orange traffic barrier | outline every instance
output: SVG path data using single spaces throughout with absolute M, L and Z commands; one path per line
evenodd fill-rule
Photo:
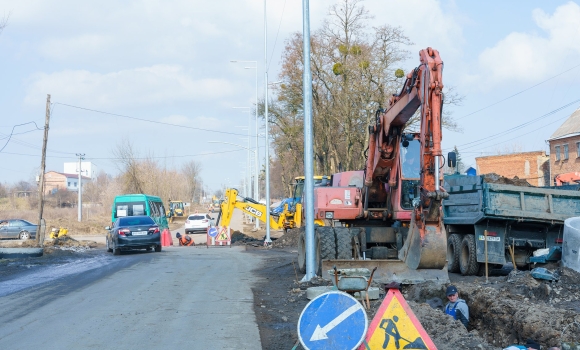
M 170 233 L 169 229 L 166 229 L 162 231 L 161 238 L 161 245 L 164 246 L 168 246 L 173 245 L 173 240 Z

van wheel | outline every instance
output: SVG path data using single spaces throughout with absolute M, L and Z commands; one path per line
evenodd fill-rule
M 460 272 L 460 261 L 459 263 L 460 258 L 461 246 L 462 240 L 460 234 L 450 234 L 447 243 L 447 251 L 448 271 L 454 273 Z
M 460 263 L 460 271 L 462 275 L 468 276 L 477 274 L 479 269 L 479 263 L 477 262 L 476 251 L 475 236 L 472 234 L 468 234 L 464 236 L 461 244 Z

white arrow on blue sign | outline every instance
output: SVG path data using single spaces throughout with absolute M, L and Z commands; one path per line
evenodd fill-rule
M 210 237 L 214 237 L 215 238 L 217 236 L 218 232 L 216 228 L 215 227 L 211 227 L 210 229 L 209 227 L 208 234 Z
M 308 350 L 355 350 L 362 342 L 366 334 L 368 327 L 368 321 L 366 313 L 360 302 L 353 297 L 346 293 L 338 291 L 331 291 L 320 295 L 309 302 L 301 314 L 298 323 L 298 333 L 299 339 L 303 347 Z

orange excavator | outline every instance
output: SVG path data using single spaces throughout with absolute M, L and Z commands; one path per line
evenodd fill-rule
M 409 73 L 400 92 L 390 98 L 388 109 L 377 111 L 374 122 L 369 127 L 368 155 L 365 170 L 333 174 L 331 187 L 314 188 L 314 199 L 315 219 L 325 219 L 334 223 L 333 227 L 315 227 L 317 265 L 314 270 L 326 278 L 330 278 L 328 271 L 335 266 L 340 269 L 357 268 L 377 268 L 374 280 L 380 282 L 418 283 L 429 280 L 443 282 L 448 281 L 446 263 L 447 239 L 443 221 L 441 202 L 448 194 L 442 187 L 441 169 L 443 165 L 441 145 L 442 129 L 443 83 L 442 79 L 443 63 L 437 50 L 427 48 L 419 52 L 420 65 Z M 305 271 L 305 240 L 303 232 L 299 238 L 298 250 L 300 270 Z M 419 130 L 412 132 L 407 130 L 409 119 L 419 111 Z

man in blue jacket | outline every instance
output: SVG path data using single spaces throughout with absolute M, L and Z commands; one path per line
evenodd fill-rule
M 445 313 L 451 316 L 456 320 L 460 320 L 465 327 L 467 328 L 469 320 L 469 309 L 465 301 L 465 300 L 458 298 L 458 291 L 456 287 L 451 285 L 446 288 L 446 294 L 449 301 L 446 305 L 445 309 Z

